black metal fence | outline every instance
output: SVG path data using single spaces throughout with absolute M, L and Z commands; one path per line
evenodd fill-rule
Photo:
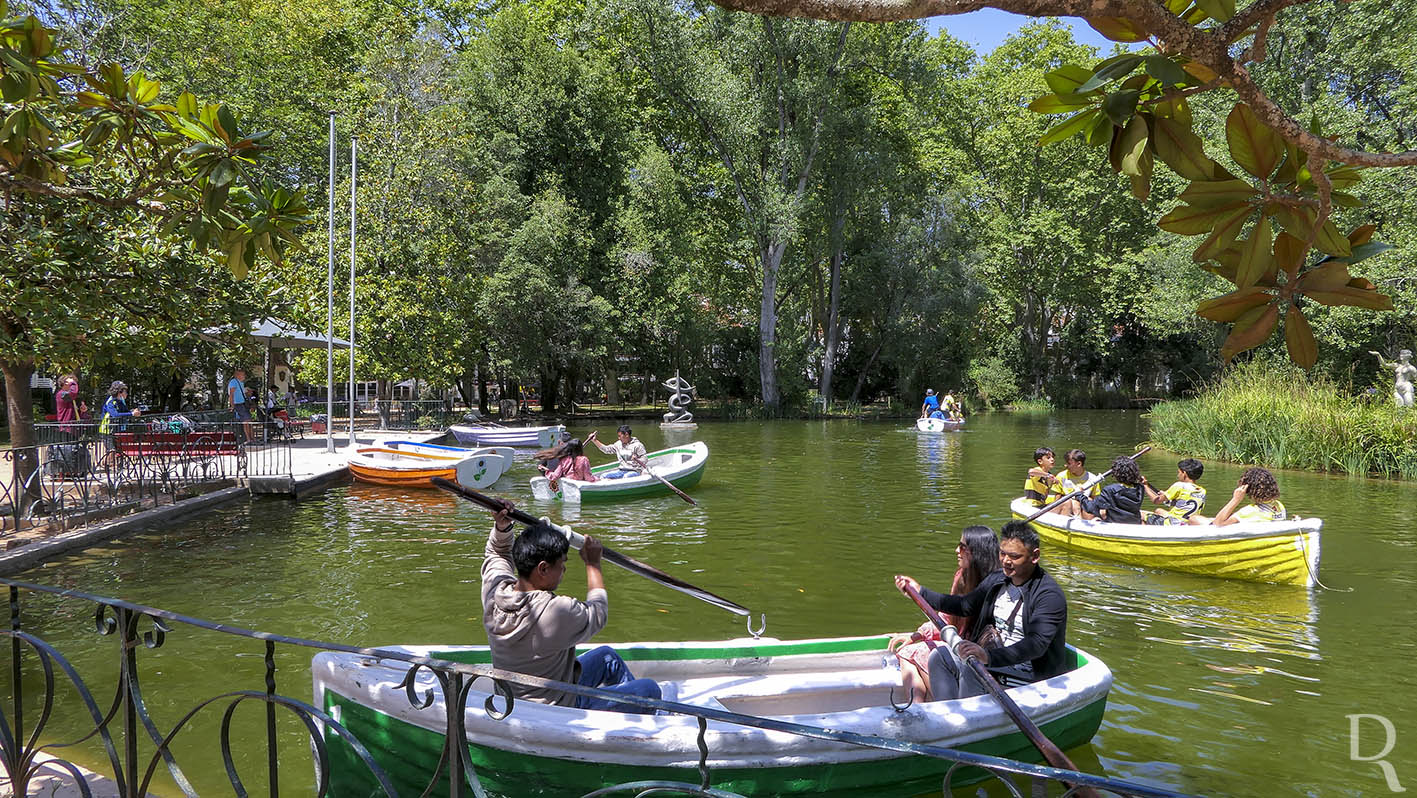
M 379 795 L 399 794 L 375 755 L 332 714 L 306 700 L 282 693 L 282 689 L 308 690 L 310 683 L 303 673 L 292 683 L 277 680 L 276 651 L 306 659 L 316 650 L 345 652 L 408 665 L 403 687 L 414 712 L 432 707 L 435 690 L 448 697 L 434 726 L 445 730 L 442 754 L 422 795 L 486 796 L 464 740 L 473 682 L 487 678 L 499 700 L 488 698 L 482 710 L 498 720 L 515 712 L 510 684 L 552 688 L 563 692 L 633 704 L 643 708 L 699 718 L 699 782 L 633 782 L 596 789 L 594 796 L 622 793 L 737 798 L 733 793 L 713 787 L 706 733 L 707 721 L 744 725 L 949 762 L 942 786 L 947 796 L 965 768 L 982 768 L 1014 797 L 1049 795 L 1048 785 L 1063 785 L 1063 798 L 1100 789 L 1114 794 L 1169 798 L 1179 795 L 1171 791 L 983 755 L 588 688 L 494 669 L 381 649 L 364 649 L 243 629 L 110 598 L 0 578 L 9 595 L 10 711 L 0 714 L 0 759 L 15 795 L 26 795 L 36 776 L 55 773 L 82 784 L 88 776 L 65 761 L 85 744 L 102 749 L 98 757 L 123 798 L 145 796 L 162 773 L 188 796 L 198 795 L 176 755 L 179 738 L 191 738 L 198 717 L 220 717 L 218 743 L 228 779 L 237 796 L 250 793 L 238 772 L 262 769 L 273 798 L 281 781 L 281 761 L 302 760 L 307 753 L 288 750 L 291 735 L 278 733 L 278 716 L 295 720 L 302 746 L 316 765 L 310 792 L 323 796 L 328 790 L 334 740 L 338 738 L 340 766 L 366 770 Z M 231 636 L 236 646 L 247 644 L 264 661 L 263 683 L 244 690 L 227 675 L 207 678 L 195 693 L 204 696 L 189 708 L 177 707 L 173 720 L 161 720 L 148 709 L 158 701 L 144 694 L 145 676 L 157 670 L 150 652 L 174 642 L 192 645 L 192 633 L 202 630 Z M 35 592 L 61 604 L 81 603 L 79 611 L 44 608 L 45 618 L 91 618 L 97 646 L 107 637 L 117 656 L 89 660 L 114 662 L 100 673 L 81 674 L 70 658 L 26 626 L 22 604 Z M 72 735 L 72 727 L 53 733 L 47 727 L 62 687 L 70 720 L 78 713 L 84 734 L 71 742 L 52 742 L 53 734 Z M 231 720 L 241 704 L 264 706 L 263 740 L 232 739 L 246 727 Z M 234 753 L 242 743 L 264 745 L 264 762 L 242 763 Z M 424 669 L 437 677 L 432 691 L 415 690 L 416 675 Z M 35 759 L 41 751 L 58 758 L 47 762 Z
M 211 483 L 260 475 L 288 475 L 292 473 L 290 438 L 275 426 L 258 422 L 212 421 L 195 422 L 185 417 L 142 417 L 111 421 L 106 429 L 97 423 L 37 424 L 35 446 L 0 448 L 0 529 L 6 534 L 36 526 L 76 527 L 130 511 L 172 502 Z

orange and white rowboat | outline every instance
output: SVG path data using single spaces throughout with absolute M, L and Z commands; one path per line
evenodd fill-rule
M 382 446 L 361 447 L 347 460 L 350 473 L 357 480 L 374 484 L 400 487 L 431 488 L 434 476 L 447 479 L 469 488 L 486 489 L 498 480 L 511 464 L 512 451 L 504 447 L 490 447 L 456 452 L 413 451 Z

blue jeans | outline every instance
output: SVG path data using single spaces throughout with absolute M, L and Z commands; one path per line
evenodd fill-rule
M 617 470 L 609 472 L 604 475 L 604 478 L 611 479 L 617 479 L 629 476 L 639 476 L 639 472 L 634 470 L 622 469 L 617 469 Z
M 655 680 L 642 678 L 636 680 L 622 658 L 610 646 L 601 646 L 581 655 L 577 659 L 582 668 L 578 685 L 656 699 L 661 698 L 661 689 Z M 578 708 L 630 713 L 653 714 L 655 710 L 602 699 L 578 696 L 576 704 Z

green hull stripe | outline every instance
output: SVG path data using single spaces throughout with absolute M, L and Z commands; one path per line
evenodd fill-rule
M 858 798 L 863 795 L 902 796 L 938 790 L 951 762 L 917 755 L 886 760 L 801 766 L 714 769 L 710 773 L 712 786 L 748 796 L 813 795 L 823 798 Z M 494 795 L 522 798 L 529 796 L 577 796 L 611 785 L 641 780 L 671 780 L 699 784 L 697 768 L 640 767 L 518 754 L 482 746 L 468 746 L 471 761 L 483 785 Z M 423 729 L 326 691 L 322 702 L 327 711 L 338 708 L 341 722 L 365 744 L 389 775 L 400 795 L 421 795 L 438 763 L 443 743 L 443 734 Z M 346 744 L 332 735 L 329 741 L 331 772 L 330 795 L 334 798 L 362 798 L 381 793 L 372 777 Z M 1042 730 L 1064 750 L 1084 744 L 1096 733 L 1106 707 L 1104 698 L 1044 725 Z M 962 746 L 961 750 L 1033 762 L 1041 761 L 1036 751 L 1022 734 L 1016 732 Z M 956 772 L 953 784 L 960 785 L 985 779 L 985 772 L 971 768 Z M 430 796 L 448 796 L 446 771 Z

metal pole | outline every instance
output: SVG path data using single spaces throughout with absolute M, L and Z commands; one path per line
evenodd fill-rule
M 350 248 L 349 306 L 349 445 L 352 450 L 355 445 L 354 414 L 355 388 L 355 287 L 356 265 L 356 230 L 357 138 L 351 137 L 351 177 Z
M 327 378 L 326 453 L 335 453 L 333 438 L 333 278 L 335 257 L 334 226 L 336 163 L 335 136 L 335 123 L 336 111 L 329 112 L 329 150 L 328 235 L 327 302 Z

